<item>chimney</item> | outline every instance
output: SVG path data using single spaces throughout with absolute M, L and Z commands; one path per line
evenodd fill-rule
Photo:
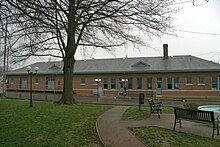
M 163 58 L 164 60 L 168 59 L 168 44 L 163 44 L 163 54 L 164 54 Z

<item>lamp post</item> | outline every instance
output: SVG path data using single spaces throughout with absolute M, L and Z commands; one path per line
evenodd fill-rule
M 98 91 L 99 86 L 99 82 L 101 82 L 101 79 L 97 78 L 96 77 L 95 81 L 97 84 L 97 97 L 99 97 L 99 89 Z
M 28 73 L 30 76 L 30 102 L 29 107 L 33 107 L 32 102 L 32 77 L 34 73 L 31 71 L 31 66 L 28 66 L 26 69 Z M 35 73 L 37 73 L 39 69 L 39 67 L 35 67 L 34 69 Z
M 128 82 L 128 79 L 124 78 L 120 81 L 122 81 L 124 89 L 123 93 L 124 99 L 127 94 L 126 91 L 127 86 L 126 88 L 126 82 Z

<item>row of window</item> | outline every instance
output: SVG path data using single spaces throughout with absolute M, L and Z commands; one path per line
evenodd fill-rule
M 54 78 L 47 78 L 46 83 L 46 89 L 53 90 L 55 89 L 55 83 L 56 79 Z M 28 87 L 28 78 L 26 77 L 22 77 L 21 79 L 20 77 L 20 82 L 19 86 L 20 84 L 20 89 L 27 89 Z M 59 79 L 57 82 L 57 89 L 60 90 L 61 88 L 61 83 Z M 38 78 L 34 78 L 34 84 L 39 84 L 39 80 Z M 10 81 L 11 85 L 12 84 L 14 83 L 13 78 L 11 78 Z M 8 83 L 7 87 L 9 88 L 9 82 L 7 79 L 7 85 Z
M 197 80 L 198 82 L 198 84 L 205 84 L 205 82 L 204 77 L 200 76 L 199 76 Z M 186 80 L 186 84 L 192 84 L 192 77 L 187 77 Z
M 167 89 L 173 89 L 171 90 L 179 89 L 179 78 L 177 77 L 173 77 L 171 78 L 167 78 L 166 81 Z M 110 86 L 109 88 L 108 81 L 110 79 L 106 78 L 102 78 L 101 81 L 103 89 L 108 89 L 108 88 L 112 89 L 116 89 L 116 80 L 115 78 L 111 78 L 110 81 Z M 121 77 L 119 80 L 120 81 L 119 84 L 121 84 L 122 88 L 124 83 L 124 87 L 125 85 L 127 89 L 134 89 L 133 84 L 133 78 L 127 78 L 127 80 L 125 84 L 124 82 L 123 84 L 122 79 Z M 220 77 L 212 77 L 212 89 L 220 89 Z M 152 77 L 148 77 L 146 80 L 146 85 L 147 89 L 152 89 L 153 80 Z M 136 89 L 142 89 L 142 78 L 136 78 Z M 205 83 L 204 77 L 201 76 L 197 78 L 197 84 L 200 85 L 204 85 Z M 185 85 L 191 85 L 193 84 L 192 77 L 188 77 L 187 76 Z M 81 78 L 80 80 L 80 84 L 84 85 L 86 84 L 86 80 L 85 78 Z M 97 84 L 96 80 L 95 82 L 96 77 L 93 84 Z
M 136 78 L 136 87 L 133 86 L 133 78 L 127 78 L 127 79 L 126 83 L 120 82 L 119 83 L 121 87 L 125 87 L 128 89 L 142 89 L 143 85 L 143 79 L 141 78 Z M 116 79 L 114 78 L 109 79 L 107 78 L 102 78 L 101 81 L 103 89 L 116 89 Z M 166 79 L 166 83 L 167 89 L 173 89 L 171 90 L 179 89 L 179 78 L 177 77 L 171 77 L 173 78 L 168 78 Z M 212 84 L 212 89 L 215 89 L 220 90 L 220 77 L 212 77 L 211 86 Z M 152 77 L 148 77 L 146 80 L 146 85 L 147 89 L 152 89 L 152 81 L 153 81 Z M 197 84 L 200 85 L 204 85 L 205 83 L 204 77 L 201 76 L 197 78 Z M 27 78 L 21 78 L 20 81 L 20 88 L 22 88 L 22 86 L 27 85 Z M 191 85 L 193 84 L 192 77 L 187 77 L 185 83 L 187 85 Z M 55 85 L 55 79 L 53 78 L 47 78 L 46 85 L 48 85 L 48 83 L 53 85 L 53 82 Z M 85 78 L 81 78 L 80 80 L 80 84 L 84 85 L 86 84 L 86 80 Z M 35 78 L 34 81 L 35 84 L 38 84 L 39 82 L 38 78 Z M 97 84 L 97 82 L 95 80 L 97 78 L 95 78 L 93 83 L 93 84 Z M 14 79 L 10 79 L 10 83 L 12 83 Z M 57 82 L 58 86 L 60 86 L 60 81 Z M 120 78 L 119 81 L 122 81 L 122 78 Z M 110 86 L 108 82 L 108 81 L 110 80 Z M 7 81 L 8 83 L 9 85 L 9 81 Z

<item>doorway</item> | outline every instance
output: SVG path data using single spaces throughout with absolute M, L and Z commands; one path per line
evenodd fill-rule
M 156 95 L 162 95 L 162 78 L 157 78 L 156 87 Z
M 47 78 L 46 85 L 47 89 L 50 90 L 55 90 L 55 78 Z
M 27 89 L 28 87 L 28 78 L 26 77 L 21 77 L 20 80 L 20 89 Z

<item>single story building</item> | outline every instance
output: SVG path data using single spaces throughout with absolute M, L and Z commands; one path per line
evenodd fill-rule
M 130 96 L 128 97 L 136 96 L 140 93 L 143 93 L 148 96 L 159 97 L 220 97 L 220 64 L 219 64 L 189 55 L 185 56 L 168 56 L 168 44 L 163 44 L 164 55 L 160 57 L 147 57 L 125 58 L 103 59 L 79 60 L 76 61 L 73 73 L 73 92 L 78 95 L 101 95 L 113 97 L 117 97 Z M 62 92 L 63 84 L 63 61 L 56 61 L 54 62 L 40 62 L 30 65 L 33 70 L 35 66 L 39 67 L 39 71 L 35 74 L 32 75 L 32 82 L 30 81 L 30 77 L 27 72 L 25 67 L 12 71 L 7 73 L 7 90 L 24 91 L 30 91 L 31 87 L 33 91 L 54 92 Z M 30 86 L 31 82 L 33 86 Z

